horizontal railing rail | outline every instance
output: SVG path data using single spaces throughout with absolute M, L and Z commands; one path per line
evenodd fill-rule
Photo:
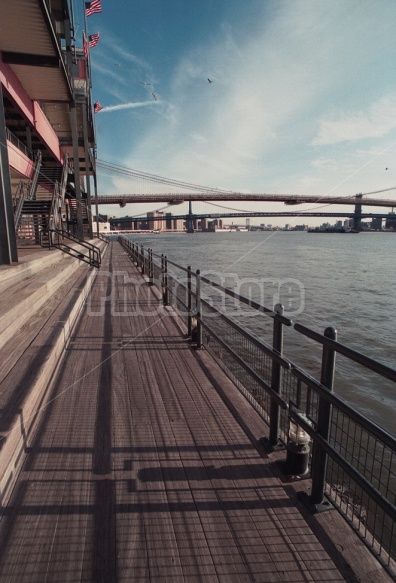
M 97 238 L 102 240 L 107 243 L 109 242 L 109 240 L 107 236 L 102 234 L 103 233 L 96 233 L 96 235 L 95 235 Z
M 40 232 L 40 242 L 42 246 L 48 246 L 50 249 L 54 247 L 94 267 L 99 268 L 101 264 L 101 251 L 99 247 L 80 238 L 67 231 L 56 229 L 50 229 Z M 78 244 L 78 247 L 74 247 L 65 241 L 70 241 Z M 86 250 L 87 254 L 82 251 Z
M 24 144 L 19 139 L 19 138 L 12 133 L 7 127 L 6 129 L 6 137 L 8 141 L 14 145 L 27 157 L 31 159 L 33 158 L 33 154 L 31 150 Z
M 375 438 L 380 440 L 386 445 L 391 448 L 395 446 L 396 443 L 395 438 L 375 423 L 357 411 L 335 394 L 330 392 L 315 379 L 298 367 L 292 364 L 292 374 L 309 386 L 319 395 L 327 399 L 329 403 L 337 407 L 344 413 L 349 415 L 351 419 L 359 423 L 361 427 L 370 432 Z
M 393 381 L 396 381 L 396 370 L 395 370 L 356 351 L 336 341 L 326 337 L 298 323 L 294 323 L 294 329 L 297 331 L 313 340 L 334 350 L 338 353 L 359 364 Z
M 315 511 L 336 507 L 391 575 L 396 577 L 396 438 L 358 411 L 334 391 L 334 384 L 337 354 L 391 382 L 396 382 L 395 370 L 338 342 L 336 330 L 328 328 L 321 334 L 302 324 L 293 322 L 285 316 L 281 304 L 270 308 L 242 296 L 193 270 L 180 265 L 136 243 L 124 236 L 120 236 L 119 241 L 150 284 L 156 284 L 161 291 L 163 304 L 172 306 L 186 325 L 187 335 L 197 348 L 205 348 L 235 383 L 269 425 L 269 437 L 264 440 L 270 451 L 282 448 L 286 450 L 285 471 L 288 476 L 311 477 L 311 492 L 306 497 L 309 506 Z M 321 377 L 317 379 L 290 360 L 284 353 L 283 334 L 285 326 L 291 328 L 296 344 L 304 335 L 322 349 Z M 263 316 L 263 330 L 268 320 L 272 329 L 272 346 L 263 341 L 221 310 L 207 294 L 208 289 L 214 289 L 225 298 L 221 305 L 227 312 L 227 298 Z

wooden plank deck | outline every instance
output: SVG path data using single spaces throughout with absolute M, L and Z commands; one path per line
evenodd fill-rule
M 118 243 L 111 243 L 85 309 L 72 337 L 63 364 L 53 384 L 51 399 L 42 411 L 36 434 L 28 439 L 28 456 L 0 523 L 0 582 L 26 583 L 94 581 L 112 582 L 153 581 L 287 582 L 310 581 L 387 582 L 391 580 L 335 511 L 313 517 L 297 499 L 296 490 L 308 487 L 309 483 L 288 483 L 276 463 L 285 453 L 266 455 L 258 441 L 268 430 L 259 417 L 204 351 L 195 351 L 184 337 L 171 309 L 162 307 L 157 291 L 146 284 Z

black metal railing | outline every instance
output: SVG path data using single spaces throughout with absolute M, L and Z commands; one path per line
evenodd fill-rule
M 16 136 L 7 128 L 5 128 L 6 130 L 6 137 L 8 141 L 14 145 L 18 149 L 27 157 L 31 159 L 33 158 L 33 154 L 31 150 Z
M 311 441 L 308 454 L 311 483 L 311 493 L 304 498 L 313 511 L 336 507 L 377 557 L 392 576 L 396 575 L 396 438 L 359 412 L 333 391 L 337 354 L 362 367 L 361 374 L 368 370 L 374 372 L 376 376 L 396 383 L 396 371 L 338 342 L 336 331 L 329 327 L 321 334 L 284 316 L 282 306 L 278 304 L 272 309 L 246 298 L 193 270 L 170 261 L 165 255 L 159 255 L 121 235 L 118 240 L 149 283 L 161 289 L 163 304 L 172 306 L 185 323 L 187 334 L 198 348 L 204 347 L 213 357 L 258 411 L 269 426 L 268 447 L 274 449 L 286 445 L 287 457 L 285 467 L 288 474 L 288 458 L 296 451 L 290 437 L 292 425 Z M 296 343 L 304 336 L 322 348 L 320 379 L 316 379 L 294 363 L 284 354 L 283 337 L 286 328 L 293 332 Z M 263 318 L 262 326 L 272 338 L 272 344 L 264 342 L 249 331 L 228 314 L 237 310 L 252 310 Z
M 96 232 L 95 237 L 107 243 L 109 242 L 109 240 L 107 236 L 101 233 L 97 233 Z
M 66 231 L 57 229 L 48 229 L 40 232 L 40 242 L 41 246 L 50 248 L 56 248 L 88 264 L 93 267 L 99 268 L 101 264 L 101 252 L 99 247 L 80 238 Z M 71 245 L 70 243 L 78 244 L 76 245 Z

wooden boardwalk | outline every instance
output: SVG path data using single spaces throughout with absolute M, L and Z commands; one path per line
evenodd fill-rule
M 195 351 L 185 338 L 182 327 L 169 308 L 163 308 L 157 291 L 146 284 L 118 243 L 111 243 L 53 385 L 49 402 L 43 407 L 35 435 L 27 440 L 27 458 L 0 523 L 0 582 L 22 583 L 167 581 L 276 582 L 322 581 L 377 582 L 391 580 L 335 510 L 313 517 L 298 500 L 296 490 L 309 488 L 309 481 L 289 484 L 276 463 L 285 453 L 266 455 L 259 445 L 259 438 L 268 433 L 264 423 L 204 351 Z

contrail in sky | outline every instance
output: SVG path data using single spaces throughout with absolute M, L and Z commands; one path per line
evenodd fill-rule
M 146 101 L 144 102 L 133 102 L 127 103 L 111 106 L 105 106 L 101 109 L 100 113 L 119 110 L 126 109 L 142 107 L 154 105 L 159 103 L 159 101 Z

